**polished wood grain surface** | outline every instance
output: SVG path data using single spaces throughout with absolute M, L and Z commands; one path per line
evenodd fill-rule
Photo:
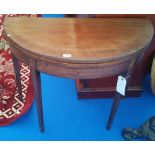
M 5 33 L 8 34 L 11 40 L 22 48 L 28 50 L 31 54 L 50 60 L 72 63 L 98 63 L 119 60 L 123 58 L 126 58 L 138 52 L 148 44 L 152 38 L 153 32 L 153 28 L 152 24 L 149 19 L 143 18 L 136 18 L 132 19 L 124 18 L 115 19 L 111 18 L 85 19 L 77 19 L 73 18 L 57 19 L 31 18 L 23 17 L 17 18 L 9 17 L 5 19 L 4 26 Z M 69 57 L 64 57 L 64 54 L 69 54 Z

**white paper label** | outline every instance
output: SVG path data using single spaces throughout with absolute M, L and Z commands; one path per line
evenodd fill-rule
M 70 54 L 63 54 L 63 57 L 66 58 L 71 58 L 73 56 Z
M 125 96 L 126 83 L 127 83 L 126 79 L 122 76 L 118 76 L 117 84 L 116 89 L 117 92 L 124 96 Z

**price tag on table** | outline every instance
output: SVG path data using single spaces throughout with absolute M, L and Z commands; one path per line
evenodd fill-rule
M 125 96 L 126 85 L 127 83 L 126 78 L 125 78 L 122 76 L 118 76 L 117 84 L 116 89 L 117 92 L 124 96 Z
M 63 58 L 71 58 L 72 56 L 73 55 L 66 53 L 68 54 L 63 54 Z

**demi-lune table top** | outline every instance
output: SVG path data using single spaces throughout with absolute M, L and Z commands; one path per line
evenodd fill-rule
M 148 47 L 153 36 L 154 31 L 153 26 L 150 20 L 146 18 L 100 18 L 96 19 L 90 18 L 86 19 L 72 18 L 62 18 L 58 19 L 46 18 L 11 17 L 7 17 L 4 21 L 4 35 L 9 42 L 12 53 L 21 61 L 29 65 L 31 59 L 35 60 L 37 70 L 43 72 L 57 76 L 78 79 L 98 78 L 103 77 L 110 76 L 121 73 L 127 69 L 132 58 L 136 56 L 141 54 Z
M 153 32 L 153 28 L 152 24 L 149 19 L 143 18 L 115 18 L 83 19 L 69 18 L 59 19 L 43 18 L 13 17 L 9 18 L 9 17 L 5 19 L 4 26 L 5 32 L 10 35 L 11 40 L 23 48 L 28 50 L 35 55 L 47 58 L 53 60 L 74 63 L 92 63 L 105 62 L 112 61 L 117 59 L 121 59 L 137 52 L 143 48 L 149 43 L 152 38 Z

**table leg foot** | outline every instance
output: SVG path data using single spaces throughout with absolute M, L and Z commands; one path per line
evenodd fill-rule
M 44 131 L 44 127 L 43 114 L 42 102 L 41 89 L 41 85 L 40 72 L 36 70 L 36 65 L 34 60 L 31 60 L 30 67 L 32 76 L 32 80 L 34 92 L 36 104 L 38 118 L 40 130 L 42 132 Z
M 14 67 L 16 81 L 16 85 L 18 88 L 19 96 L 19 100 L 22 101 L 23 100 L 22 97 L 22 88 L 20 74 L 20 65 L 18 59 L 12 54 L 13 65 Z
M 115 116 L 120 102 L 122 97 L 122 95 L 116 92 L 115 97 L 114 95 L 113 103 L 109 118 L 107 125 L 106 129 L 107 128 L 109 130 L 110 130 Z

